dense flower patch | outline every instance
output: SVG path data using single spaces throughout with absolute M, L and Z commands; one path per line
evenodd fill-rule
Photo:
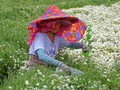
M 91 36 L 91 48 L 92 46 L 91 52 L 90 54 L 92 55 L 91 60 L 94 60 L 98 66 L 107 66 L 107 68 L 110 68 L 116 60 L 120 59 L 120 2 L 117 3 L 110 6 L 112 7 L 107 7 L 103 5 L 99 6 L 93 6 L 89 5 L 82 8 L 74 8 L 66 10 L 63 10 L 64 12 L 75 16 L 82 20 L 85 24 L 86 22 L 87 29 L 92 29 L 92 32 L 90 32 Z M 73 58 L 73 54 L 81 54 L 81 50 L 70 50 L 72 51 L 67 50 L 72 56 Z M 77 58 L 81 59 L 83 57 L 78 56 Z M 83 41 L 87 42 L 86 38 L 85 40 Z M 85 39 L 86 37 L 86 36 L 84 37 Z

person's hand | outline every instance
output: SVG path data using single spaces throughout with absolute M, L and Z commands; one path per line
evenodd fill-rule
M 82 51 L 85 53 L 89 51 L 89 47 L 84 43 L 82 43 Z
M 81 71 L 77 69 L 70 67 L 69 68 L 66 64 L 62 63 L 59 63 L 58 67 L 57 67 L 55 72 L 57 73 L 61 71 L 61 70 L 67 74 L 67 75 L 72 76 L 76 75 L 79 76 L 83 75 L 85 74 Z
M 60 62 L 58 65 L 59 70 L 60 69 L 68 75 L 71 75 L 71 72 L 70 67 L 65 64 L 66 63 Z
M 72 75 L 75 75 L 80 76 L 85 74 L 81 71 L 77 69 L 70 67 L 70 69 L 72 73 Z

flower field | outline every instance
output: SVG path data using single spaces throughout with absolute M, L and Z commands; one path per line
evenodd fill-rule
M 97 65 L 101 67 L 105 66 L 103 67 L 111 68 L 114 63 L 116 60 L 120 60 L 120 2 L 119 2 L 115 4 L 114 3 L 111 7 L 107 7 L 103 5 L 99 6 L 91 6 L 91 5 L 83 7 L 84 8 L 75 8 L 64 10 L 64 12 L 65 12 L 72 15 L 77 17 L 83 21 L 85 22 L 88 27 L 86 28 L 89 29 L 89 28 L 93 31 L 89 33 L 92 35 L 91 39 L 90 39 L 92 43 L 91 44 L 92 49 L 90 54 L 92 55 L 91 60 L 94 60 Z M 71 55 L 77 51 L 78 52 L 78 50 L 71 50 Z M 86 42 L 87 42 L 87 39 L 83 40 Z M 80 52 L 78 53 L 75 54 L 80 54 Z M 84 38 L 86 38 L 85 36 Z
M 120 86 L 120 1 L 118 0 L 63 0 L 29 0 L 25 2 L 24 0 L 15 0 L 17 1 L 11 0 L 1 0 L 0 6 L 3 8 L 0 11 L 0 20 L 1 18 L 0 27 L 1 31 L 0 36 L 0 90 L 119 90 Z M 36 66 L 36 68 L 31 70 L 26 69 L 29 57 L 28 56 L 29 48 L 30 47 L 26 46 L 29 34 L 27 29 L 29 22 L 30 22 L 44 13 L 45 9 L 51 4 L 54 4 L 62 10 L 63 12 L 73 16 L 78 17 L 81 21 L 85 23 L 86 27 L 86 32 L 83 39 L 79 42 L 84 42 L 88 44 L 90 48 L 90 50 L 88 53 L 84 54 L 81 49 L 72 49 L 66 48 L 58 53 L 56 59 L 62 61 L 71 67 L 78 69 L 84 73 L 84 75 L 78 76 L 66 76 L 62 71 L 55 74 L 56 67 L 48 68 L 40 67 Z

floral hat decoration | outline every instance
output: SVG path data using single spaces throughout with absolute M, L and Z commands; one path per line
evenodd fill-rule
M 57 21 L 61 22 L 61 25 L 59 29 L 55 34 L 71 42 L 76 42 L 82 39 L 84 34 L 86 30 L 85 26 L 83 22 L 77 18 L 73 16 L 71 16 L 62 12 L 61 10 L 54 5 L 53 4 L 48 8 L 47 9 L 44 14 L 40 17 L 31 22 L 28 27 L 29 34 L 29 38 L 27 44 L 27 45 L 31 45 L 35 37 L 37 32 L 44 33 L 49 31 L 53 29 Z

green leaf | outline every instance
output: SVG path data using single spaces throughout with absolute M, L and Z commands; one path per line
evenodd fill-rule
M 89 34 L 86 35 L 88 42 L 89 40 L 90 38 L 91 40 L 91 35 Z
M 88 29 L 87 32 L 89 33 L 93 30 L 90 29 Z

